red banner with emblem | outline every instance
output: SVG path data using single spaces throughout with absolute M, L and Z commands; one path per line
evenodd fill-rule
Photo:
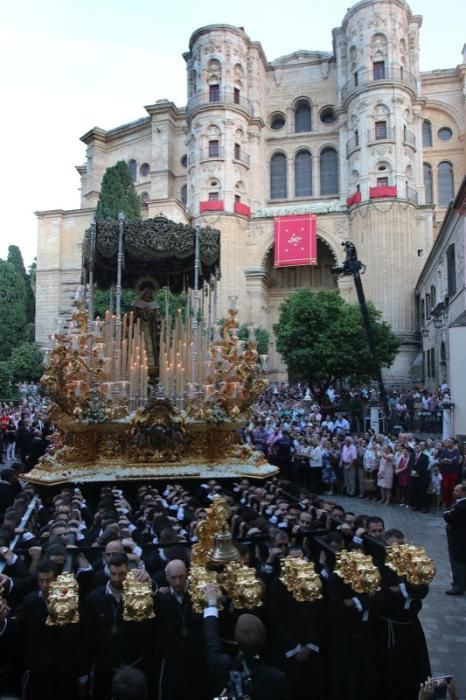
M 317 265 L 316 215 L 312 214 L 301 215 L 285 216 L 275 218 L 275 230 L 274 263 L 274 267 Z

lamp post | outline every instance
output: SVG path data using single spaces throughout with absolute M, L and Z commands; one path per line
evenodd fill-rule
M 383 380 L 373 333 L 360 274 L 364 274 L 366 267 L 357 257 L 357 252 L 354 244 L 350 241 L 344 241 L 342 244 L 345 249 L 346 258 L 342 265 L 333 266 L 331 270 L 334 274 L 347 276 L 352 275 L 354 282 L 370 352 L 379 389 L 380 397 L 386 418 L 389 416 L 389 409 L 387 396 Z

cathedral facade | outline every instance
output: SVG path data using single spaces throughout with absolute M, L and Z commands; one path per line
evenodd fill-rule
M 452 69 L 419 72 L 419 37 L 422 21 L 402 0 L 363 0 L 348 10 L 340 27 L 333 30 L 333 53 L 302 50 L 269 62 L 259 42 L 250 39 L 243 28 L 220 24 L 203 27 L 193 32 L 185 57 L 187 74 L 187 104 L 182 108 L 165 99 L 145 107 L 148 116 L 106 131 L 95 127 L 81 138 L 87 148 L 85 164 L 77 167 L 81 178 L 81 207 L 73 211 L 56 210 L 39 212 L 37 275 L 37 341 L 45 346 L 59 316 L 69 313 L 72 289 L 80 280 L 82 235 L 94 216 L 104 171 L 123 158 L 128 164 L 141 201 L 143 218 L 164 215 L 177 222 L 214 226 L 221 231 L 221 259 L 220 312 L 225 311 L 229 294 L 239 296 L 239 322 L 253 322 L 271 331 L 284 298 L 298 288 L 338 289 L 348 301 L 357 301 L 350 278 L 335 279 L 329 269 L 343 258 L 342 241 L 352 239 L 367 270 L 363 280 L 366 293 L 400 337 L 402 348 L 389 374 L 393 383 L 408 379 L 420 347 L 416 309 L 415 287 L 447 207 L 464 176 L 466 159 L 466 49 L 461 64 Z M 278 216 L 313 212 L 317 217 L 317 266 L 274 269 L 274 219 Z M 284 366 L 274 347 L 273 332 L 270 351 L 272 378 L 284 378 Z

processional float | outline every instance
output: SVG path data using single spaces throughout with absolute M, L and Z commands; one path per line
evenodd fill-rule
M 265 478 L 279 471 L 265 460 L 262 454 L 241 443 L 239 431 L 250 417 L 253 400 L 266 388 L 267 355 L 258 355 L 253 325 L 249 326 L 249 338 L 240 340 L 236 297 L 229 297 L 228 316 L 218 319 L 218 282 L 220 274 L 220 232 L 210 227 L 203 228 L 174 223 L 163 217 L 141 221 L 126 221 L 122 215 L 119 219 L 93 222 L 83 241 L 82 283 L 76 292 L 71 318 L 58 321 L 41 383 L 52 402 L 50 418 L 57 429 L 52 448 L 27 475 L 29 482 L 43 485 L 141 479 L 222 478 Z M 111 289 L 111 306 L 102 319 L 94 315 L 94 288 Z M 169 308 L 169 294 L 185 291 L 186 307 L 171 315 Z M 121 314 L 122 289 L 135 289 L 137 297 L 131 310 Z M 156 297 L 160 288 L 165 288 L 165 301 L 160 305 Z

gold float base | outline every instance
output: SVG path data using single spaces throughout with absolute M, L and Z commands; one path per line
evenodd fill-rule
M 267 463 L 258 465 L 232 460 L 216 464 L 195 464 L 191 463 L 163 464 L 138 463 L 130 464 L 115 461 L 86 466 L 67 466 L 62 469 L 58 468 L 52 470 L 41 468 L 40 464 L 23 477 L 32 484 L 47 486 L 53 486 L 66 484 L 148 480 L 175 480 L 194 479 L 198 480 L 244 478 L 262 480 L 276 475 L 280 472 L 278 468 Z
M 228 419 L 216 422 L 181 415 L 167 399 L 155 399 L 142 410 L 120 419 L 109 419 L 101 423 L 92 423 L 67 416 L 56 409 L 53 419 L 60 432 L 56 436 L 53 447 L 24 478 L 31 483 L 51 486 L 60 484 L 136 480 L 247 478 L 262 479 L 278 474 L 278 468 L 267 463 L 263 454 L 240 442 L 239 431 L 243 422 Z

